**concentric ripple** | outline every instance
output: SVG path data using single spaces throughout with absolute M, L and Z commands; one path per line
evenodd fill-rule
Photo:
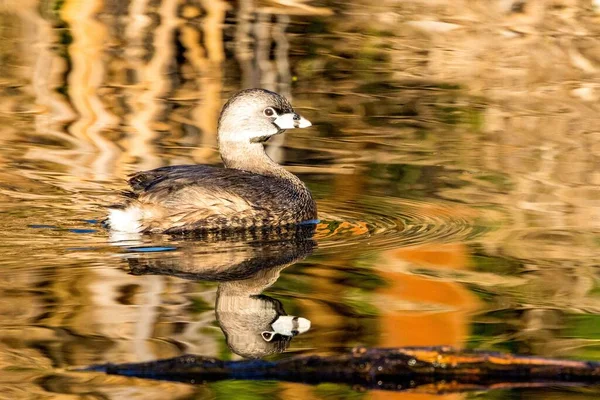
M 471 240 L 485 232 L 488 228 L 481 223 L 482 213 L 478 210 L 460 205 L 437 202 L 426 202 L 404 199 L 387 199 L 379 197 L 364 197 L 358 202 L 347 203 L 319 202 L 319 214 L 321 219 L 315 236 L 321 249 L 332 249 L 360 244 L 374 250 L 380 250 L 418 245 L 429 243 L 444 243 Z

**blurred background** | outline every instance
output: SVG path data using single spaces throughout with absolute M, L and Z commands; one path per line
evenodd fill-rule
M 405 0 L 358 1 L 244 0 L 0 0 L 0 398 L 117 398 L 430 399 L 597 398 L 584 390 L 516 390 L 444 395 L 360 391 L 341 385 L 310 386 L 268 382 L 225 382 L 195 386 L 61 372 L 63 368 L 94 363 L 146 361 L 188 353 L 239 360 L 223 311 L 244 313 L 253 306 L 243 302 L 265 292 L 267 307 L 311 320 L 311 330 L 262 354 L 275 359 L 299 353 L 330 354 L 352 346 L 426 346 L 441 345 L 600 361 L 600 3 L 596 0 Z M 217 119 L 222 105 L 239 88 L 261 87 L 282 93 L 315 126 L 270 140 L 268 154 L 304 180 L 317 199 L 321 221 L 311 243 L 265 249 L 252 238 L 235 238 L 226 243 L 188 242 L 168 237 L 151 237 L 116 243 L 100 224 L 109 205 L 117 203 L 128 173 L 160 166 L 191 163 L 221 164 L 216 144 Z M 258 268 L 226 277 L 188 274 L 214 266 L 221 272 L 247 261 Z

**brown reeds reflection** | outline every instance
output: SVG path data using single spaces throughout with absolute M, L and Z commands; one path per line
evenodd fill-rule
M 58 4 L 29 2 L 24 6 L 11 1 L 6 4 L 9 13 L 20 16 L 16 26 L 28 28 L 28 35 L 18 38 L 24 53 L 14 61 L 27 72 L 16 76 L 31 84 L 38 108 L 29 111 L 35 113 L 36 129 L 27 135 L 44 137 L 62 144 L 59 148 L 32 148 L 23 156 L 27 160 L 53 163 L 67 168 L 70 174 L 83 180 L 105 181 L 122 177 L 128 172 L 160 166 L 175 158 L 176 162 L 216 163 L 216 123 L 223 100 L 232 90 L 253 86 L 265 87 L 291 97 L 291 78 L 286 31 L 290 14 L 326 14 L 327 10 L 308 6 L 301 3 L 278 7 L 258 5 L 251 1 L 241 1 L 238 8 L 222 0 L 185 2 L 168 0 L 157 3 L 140 0 L 120 4 L 98 0 L 84 2 L 73 0 Z M 229 82 L 222 72 L 238 67 L 241 72 L 241 84 Z M 235 21 L 235 38 L 226 37 L 227 19 Z M 271 144 L 272 155 L 281 160 L 281 142 Z M 234 48 L 235 59 L 226 58 L 226 47 Z M 270 55 L 273 44 L 276 52 Z

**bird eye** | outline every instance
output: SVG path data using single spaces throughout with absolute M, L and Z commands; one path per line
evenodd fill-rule
M 276 114 L 275 110 L 271 107 L 267 107 L 263 112 L 265 116 L 270 117 Z

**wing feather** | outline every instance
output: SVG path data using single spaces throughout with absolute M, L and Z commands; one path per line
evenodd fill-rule
M 282 202 L 275 201 L 281 194 L 274 189 L 282 185 L 272 180 L 276 178 L 247 173 L 243 171 L 195 165 L 193 166 L 183 166 L 165 167 L 132 175 L 129 181 L 135 195 L 132 204 L 140 208 L 144 213 L 143 229 L 147 231 L 166 231 L 171 233 L 193 229 L 206 229 L 241 228 L 251 226 L 259 227 L 269 223 L 272 218 L 280 218 L 285 215 L 285 209 L 271 210 L 261 204 L 268 198 L 274 205 Z

